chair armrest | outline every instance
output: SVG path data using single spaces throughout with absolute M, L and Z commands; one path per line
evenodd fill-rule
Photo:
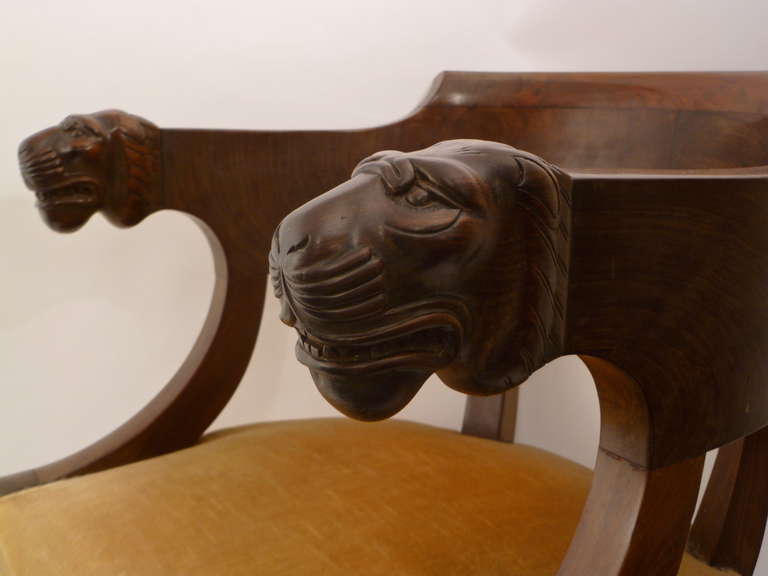
M 400 122 L 370 129 L 338 131 L 276 131 L 186 130 L 160 128 L 140 117 L 115 110 L 71 117 L 26 139 L 19 148 L 19 159 L 25 181 L 37 194 L 43 218 L 55 231 L 75 231 L 98 210 L 117 226 L 132 226 L 157 210 L 172 209 L 191 215 L 204 231 L 214 254 L 216 284 L 208 316 L 194 347 L 176 374 L 144 408 L 112 433 L 80 451 L 48 465 L 0 478 L 0 494 L 47 482 L 125 464 L 187 447 L 196 442 L 233 394 L 247 366 L 258 331 L 268 267 L 267 257 L 274 228 L 286 214 L 346 177 L 358 159 L 380 148 L 382 144 L 413 146 L 442 125 L 441 75 L 420 107 Z M 68 172 L 88 175 L 82 180 L 67 179 Z
M 274 227 L 285 214 L 348 173 L 348 158 L 366 152 L 367 132 L 263 132 L 161 129 L 139 117 L 113 110 L 82 116 L 70 116 L 60 124 L 33 135 L 21 144 L 18 155 L 25 182 L 37 194 L 40 213 L 51 228 L 68 233 L 80 227 L 98 210 L 119 227 L 133 226 L 157 210 L 178 210 L 191 216 L 205 233 L 214 256 L 215 287 L 207 318 L 194 346 L 176 374 L 146 406 L 112 433 L 74 454 L 38 468 L 0 478 L 0 494 L 51 481 L 113 467 L 184 448 L 194 444 L 227 403 L 239 383 L 250 358 L 260 322 L 268 270 L 267 255 Z

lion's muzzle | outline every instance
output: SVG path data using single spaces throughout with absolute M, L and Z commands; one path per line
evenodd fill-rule
M 38 207 L 45 221 L 55 230 L 65 232 L 74 231 L 83 225 L 101 206 L 100 185 L 94 175 L 72 151 L 64 140 L 62 132 L 57 126 L 40 132 L 26 139 L 19 147 L 18 158 L 21 172 L 25 185 L 36 194 Z
M 391 242 L 379 226 L 370 228 L 365 214 L 377 208 L 364 193 L 370 191 L 370 181 L 366 187 L 348 186 L 330 192 L 289 215 L 276 231 L 270 256 L 270 272 L 275 295 L 281 299 L 283 322 L 295 328 L 299 336 L 296 347 L 297 359 L 308 367 L 317 386 L 326 399 L 345 414 L 361 419 L 374 420 L 389 417 L 408 403 L 431 373 L 449 363 L 455 355 L 461 324 L 453 310 L 433 300 L 410 299 L 394 289 L 386 263 L 392 261 Z

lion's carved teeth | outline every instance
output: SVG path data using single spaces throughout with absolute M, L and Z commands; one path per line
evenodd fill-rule
M 444 329 L 437 327 L 407 334 L 398 337 L 368 345 L 341 346 L 325 344 L 303 331 L 298 330 L 300 346 L 313 357 L 327 361 L 350 363 L 374 361 L 404 353 L 425 353 L 434 354 L 441 357 L 448 357 L 454 353 L 455 341 L 453 336 Z
M 95 201 L 95 199 L 92 188 L 87 184 L 80 183 L 56 188 L 46 188 L 37 190 L 36 195 L 39 201 L 44 204 L 73 203 L 86 203 Z

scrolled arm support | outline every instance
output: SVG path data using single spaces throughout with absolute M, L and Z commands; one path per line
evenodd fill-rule
M 35 469 L 0 478 L 0 494 L 59 479 L 116 466 L 190 446 L 197 440 L 222 409 L 238 385 L 247 365 L 257 335 L 265 287 L 264 274 L 253 273 L 253 269 L 237 265 L 243 257 L 241 244 L 228 228 L 198 205 L 211 193 L 203 184 L 200 190 L 188 185 L 182 193 L 167 194 L 180 179 L 173 166 L 166 166 L 162 143 L 166 133 L 144 119 L 118 111 L 112 110 L 88 115 L 70 116 L 57 125 L 37 133 L 25 140 L 18 150 L 23 179 L 36 195 L 38 208 L 47 224 L 56 231 L 73 232 L 83 225 L 99 210 L 114 224 L 124 227 L 136 225 L 152 212 L 162 209 L 177 209 L 192 215 L 208 240 L 213 254 L 215 273 L 215 285 L 207 318 L 191 351 L 175 375 L 143 409 L 107 436 L 72 455 Z M 199 163 L 195 169 L 188 169 L 183 172 L 205 184 L 207 165 Z

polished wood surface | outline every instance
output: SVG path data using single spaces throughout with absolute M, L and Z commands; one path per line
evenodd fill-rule
M 650 467 L 660 467 L 698 455 L 762 428 L 768 421 L 767 371 L 764 359 L 768 349 L 768 260 L 765 255 L 768 244 L 768 170 L 753 174 L 736 170 L 709 174 L 596 176 L 574 176 L 574 233 L 566 352 L 600 357 L 621 367 L 637 381 L 648 402 L 652 431 Z
M 571 183 L 568 176 L 541 159 L 502 143 L 458 138 L 412 152 L 383 151 L 359 162 L 349 180 L 287 215 L 275 232 L 270 258 L 273 288 L 282 305 L 281 319 L 298 333 L 297 359 L 307 366 L 320 393 L 343 413 L 364 420 L 386 419 L 405 406 L 433 372 L 452 388 L 470 394 L 489 395 L 513 388 L 562 351 L 565 334 L 571 228 Z
M 601 420 L 600 444 L 593 482 L 580 522 L 558 576 L 597 574 L 629 576 L 641 575 L 676 576 L 684 552 L 690 524 L 696 502 L 704 460 L 704 454 L 662 468 L 650 469 L 653 446 L 651 413 L 642 389 L 632 377 L 611 363 L 597 357 L 581 356 L 594 379 L 600 400 Z
M 159 129 L 158 186 L 148 186 L 143 212 L 172 208 L 193 215 L 208 233 L 217 258 L 217 289 L 206 326 L 183 368 L 146 408 L 104 440 L 63 461 L 0 481 L 4 491 L 158 455 L 193 444 L 233 393 L 242 375 L 256 337 L 273 230 L 288 212 L 346 180 L 359 160 L 380 150 L 419 150 L 442 140 L 476 138 L 509 144 L 543 158 L 573 177 L 572 243 L 565 339 L 560 353 L 601 359 L 632 380 L 645 408 L 603 422 L 602 452 L 622 459 L 599 466 L 595 487 L 611 485 L 600 478 L 628 479 L 627 507 L 643 511 L 634 519 L 671 518 L 675 547 L 659 574 L 672 573 L 699 459 L 704 451 L 755 433 L 768 422 L 768 396 L 762 359 L 766 352 L 766 241 L 768 138 L 768 73 L 558 74 L 447 73 L 439 77 L 422 105 L 407 118 L 389 125 L 357 131 L 263 132 Z M 645 549 L 645 531 L 632 530 L 608 573 L 629 574 L 637 550 Z M 585 513 L 581 547 L 598 549 L 603 538 Z M 662 478 L 672 478 L 669 489 L 681 495 L 679 510 L 666 512 Z M 118 212 L 117 223 L 133 225 L 135 211 Z M 739 501 L 727 497 L 730 512 L 719 517 L 738 517 Z M 581 564 L 571 554 L 563 569 Z M 591 500 L 603 502 L 602 488 Z M 609 399 L 601 391 L 601 410 Z
M 637 468 L 630 463 L 601 450 L 598 455 L 592 487 L 576 533 L 557 576 L 582 576 L 586 574 L 597 574 L 614 576 L 677 576 L 684 551 L 691 516 L 694 509 L 704 460 L 703 456 L 656 470 Z
M 762 359 L 768 351 L 768 259 L 761 257 L 768 245 L 768 172 L 760 169 L 564 174 L 544 161 L 503 144 L 472 140 L 451 140 L 409 153 L 383 152 L 359 163 L 351 178 L 288 215 L 276 230 L 270 257 L 274 294 L 282 300 L 282 320 L 298 332 L 297 358 L 308 367 L 321 393 L 343 413 L 364 420 L 388 417 L 407 404 L 432 372 L 455 389 L 483 395 L 516 386 L 549 359 L 566 354 L 580 354 L 595 378 L 602 412 L 600 452 L 593 490 L 563 573 L 646 574 L 675 575 L 683 554 L 706 450 L 765 426 L 768 419 Z M 503 422 L 497 402 L 474 422 Z M 602 554 L 603 566 L 592 559 L 607 543 L 616 556 Z M 500 433 L 486 427 L 479 432 L 492 438 Z M 612 523 L 604 521 L 608 508 L 616 513 Z
M 768 169 L 744 168 L 691 171 L 561 172 L 548 163 L 502 144 L 455 139 L 409 153 L 387 152 L 360 163 L 354 176 L 283 219 L 272 250 L 274 279 L 289 319 L 309 347 L 298 359 L 307 364 L 322 393 L 344 413 L 365 419 L 386 418 L 407 404 L 432 371 L 455 389 L 484 396 L 516 386 L 547 361 L 566 354 L 592 355 L 614 363 L 636 380 L 648 405 L 650 445 L 645 459 L 618 449 L 613 452 L 639 465 L 660 468 L 701 454 L 768 425 L 765 356 L 768 352 L 768 259 L 762 257 L 768 247 Z M 377 292 L 358 294 L 357 282 L 345 282 L 343 296 L 334 291 L 339 275 L 371 280 L 343 262 L 364 251 L 360 266 L 377 268 Z M 385 354 L 366 342 L 407 338 L 416 328 L 417 342 L 393 342 L 393 347 L 435 345 L 416 359 L 389 348 Z M 346 349 L 354 358 L 325 357 L 324 349 Z M 424 318 L 415 328 L 402 324 L 406 307 L 411 317 Z M 414 190 L 425 193 L 423 207 L 408 204 Z M 298 279 L 318 276 L 317 267 L 329 271 L 310 286 Z M 350 307 L 337 308 L 342 298 Z M 462 200 L 439 200 L 452 195 Z
M 716 462 L 692 530 L 688 547 L 691 553 L 712 565 L 737 570 L 739 574 L 750 576 L 755 568 L 763 541 L 768 511 L 768 426 L 759 431 L 720 448 Z

